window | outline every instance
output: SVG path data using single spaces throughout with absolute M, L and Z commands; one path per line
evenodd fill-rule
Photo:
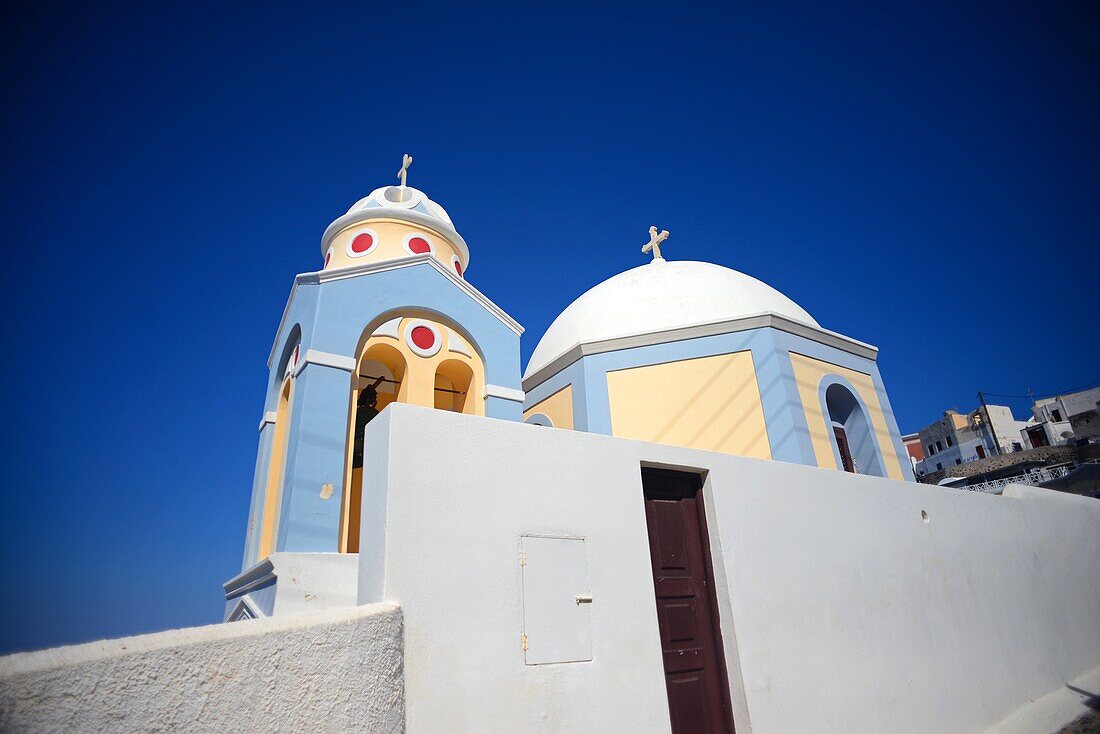
M 943 468 L 943 464 L 938 462 L 936 466 L 937 466 L 937 471 L 941 471 Z
M 951 437 L 947 435 L 946 439 L 946 443 L 949 448 L 953 445 L 953 441 Z
M 858 400 L 851 390 L 835 381 L 824 390 L 824 405 L 827 421 L 832 433 L 834 454 L 837 468 L 848 472 L 879 476 L 886 476 L 870 422 Z
M 975 449 L 978 459 L 983 459 L 987 457 L 985 451 L 984 446 L 980 445 L 975 445 Z
M 1062 422 L 1063 420 L 1061 413 L 1058 409 L 1053 409 L 1052 412 L 1053 420 L 1056 422 Z
M 937 441 L 936 443 L 937 451 L 941 451 L 943 450 L 943 446 L 941 441 Z
M 961 460 L 962 459 L 956 459 L 955 462 L 956 465 L 960 465 L 962 463 Z
M 935 448 L 933 444 L 929 444 L 928 447 L 928 451 L 929 455 L 933 455 L 937 452 L 935 452 Z

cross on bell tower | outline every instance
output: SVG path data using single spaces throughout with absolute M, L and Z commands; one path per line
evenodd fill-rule
M 397 173 L 397 177 L 399 181 L 399 185 L 402 187 L 406 186 L 407 172 L 413 160 L 412 156 L 404 153 L 401 167 Z

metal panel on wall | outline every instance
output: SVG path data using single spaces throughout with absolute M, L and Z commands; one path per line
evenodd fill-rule
M 577 537 L 550 537 L 526 535 L 520 538 L 522 578 L 523 626 L 521 641 L 527 665 L 590 661 L 592 657 L 591 632 L 591 614 L 592 598 L 588 589 L 585 539 Z

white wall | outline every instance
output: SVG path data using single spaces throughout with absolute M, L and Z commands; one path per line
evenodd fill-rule
M 355 606 L 357 597 L 358 554 L 279 552 L 273 554 L 223 585 L 226 592 L 226 604 L 223 619 L 229 619 L 243 600 L 247 600 L 249 608 L 262 616 L 296 614 L 324 609 Z
M 377 468 L 365 485 L 359 589 L 361 602 L 384 598 L 400 601 L 406 619 L 406 698 L 409 731 L 492 731 L 669 731 L 639 468 L 643 462 L 708 470 L 705 489 L 723 636 L 738 732 L 981 732 L 1011 712 L 1100 664 L 1100 584 L 1093 570 L 1100 559 L 1100 502 L 1017 485 L 997 496 L 451 414 L 394 404 L 367 427 L 367 461 Z M 593 661 L 525 667 L 519 641 L 522 617 L 518 543 L 525 532 L 585 536 L 587 540 Z
M 396 605 L 375 605 L 187 629 L 0 657 L 0 731 L 40 732 L 259 731 L 316 732 L 401 731 L 403 716 L 402 661 L 402 618 Z

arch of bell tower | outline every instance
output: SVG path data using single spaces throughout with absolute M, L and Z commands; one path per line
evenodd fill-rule
M 371 470 L 363 461 L 362 430 L 372 417 L 391 403 L 399 402 L 472 415 L 484 415 L 484 400 L 477 399 L 485 387 L 485 366 L 475 341 L 459 332 L 455 323 L 445 317 L 403 308 L 400 312 L 386 314 L 383 321 L 367 327 L 360 341 L 355 369 L 352 373 L 347 425 L 345 475 L 340 528 L 340 551 L 358 552 L 363 473 Z M 370 390 L 369 399 L 363 394 Z

